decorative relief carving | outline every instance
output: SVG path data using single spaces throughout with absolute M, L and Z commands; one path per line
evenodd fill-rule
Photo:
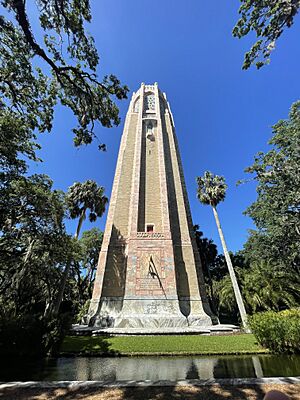
M 151 120 L 148 123 L 147 121 L 146 130 L 146 138 L 151 142 L 155 142 L 155 140 L 154 129 L 153 124 Z
M 164 238 L 164 234 L 163 233 L 155 232 L 151 233 L 145 232 L 137 232 L 137 238 L 146 238 L 157 239 Z
M 154 132 L 153 128 L 153 124 L 151 120 L 148 122 L 147 123 L 146 130 L 147 132 L 147 136 L 148 134 L 152 135 Z
M 165 277 L 161 267 L 161 257 L 160 250 L 152 250 L 151 252 L 145 251 L 140 251 L 138 255 L 137 277 L 136 282 L 136 292 L 139 292 L 140 290 L 148 292 L 149 295 L 152 290 L 163 290 L 162 286 L 162 282 Z
M 157 312 L 157 304 L 153 302 L 154 303 L 148 304 L 147 304 L 145 312 L 147 313 L 145 314 L 156 314 Z

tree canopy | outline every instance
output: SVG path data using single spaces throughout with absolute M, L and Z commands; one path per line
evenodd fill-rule
M 64 223 L 65 211 L 63 193 L 52 190 L 52 181 L 45 175 L 34 175 L 27 178 L 23 177 L 14 180 L 8 189 L 1 192 L 1 208 L 0 229 L 1 233 L 0 244 L 0 302 L 4 301 L 7 308 L 9 308 L 13 316 L 17 316 L 22 309 L 25 314 L 35 306 L 43 307 L 52 298 L 56 288 L 55 282 L 59 274 L 59 269 L 57 265 L 63 266 L 73 249 L 72 239 L 65 231 Z
M 89 181 L 83 186 L 85 197 L 78 192 L 78 184 L 71 187 L 67 196 L 61 191 L 53 190 L 53 182 L 47 175 L 28 175 L 28 160 L 38 161 L 38 132 L 51 131 L 55 106 L 59 103 L 73 111 L 77 125 L 73 128 L 75 145 L 88 144 L 95 138 L 94 128 L 97 121 L 105 127 L 110 127 L 119 123 L 118 109 L 115 100 L 125 98 L 129 89 L 122 85 L 113 74 L 99 81 L 97 74 L 99 59 L 93 40 L 86 32 L 85 25 L 91 21 L 90 0 L 39 0 L 29 3 L 24 0 L 0 0 L 3 11 L 0 22 L 0 248 L 0 353 L 8 351 L 15 354 L 44 354 L 53 348 L 53 342 L 59 340 L 64 329 L 68 329 L 63 315 L 74 316 L 92 290 L 95 268 L 95 254 L 98 250 L 102 239 L 101 232 L 94 231 L 91 240 L 85 239 L 86 244 L 81 244 L 65 231 L 65 219 L 79 212 L 81 223 L 85 217 L 86 210 L 90 209 L 89 220 L 94 220 L 104 212 L 107 199 L 103 194 L 104 189 Z M 53 318 L 49 311 L 57 296 L 66 268 L 71 265 L 75 268 L 64 286 L 64 295 L 60 314 Z M 91 192 L 96 196 L 96 201 L 90 198 Z M 79 300 L 70 302 L 70 298 Z
M 225 182 L 224 177 L 212 174 L 210 171 L 205 171 L 203 177 L 197 177 L 197 182 L 198 186 L 197 191 L 197 196 L 200 202 L 206 205 L 210 205 L 216 207 L 219 203 L 225 199 L 227 186 Z
M 241 5 L 239 9 L 240 18 L 233 29 L 233 36 L 241 38 L 247 35 L 252 31 L 256 34 L 257 40 L 251 48 L 245 55 L 243 69 L 248 69 L 251 65 L 255 64 L 258 69 L 270 62 L 270 56 L 275 47 L 277 41 L 285 29 L 291 27 L 298 12 L 300 7 L 300 0 L 241 0 Z
M 293 268 L 299 271 L 300 265 L 300 175 L 299 171 L 300 159 L 300 101 L 292 105 L 289 115 L 289 119 L 280 121 L 273 126 L 273 136 L 269 143 L 273 148 L 265 153 L 261 152 L 255 158 L 254 164 L 245 170 L 252 174 L 257 182 L 257 200 L 246 210 L 246 214 L 252 218 L 257 228 L 256 232 L 252 230 L 245 246 L 246 255 L 252 260 L 269 259 L 280 263 L 288 268 Z
M 97 67 L 99 63 L 99 57 L 94 43 L 94 39 L 86 33 L 85 25 L 91 21 L 90 1 L 64 0 L 35 0 L 35 11 L 31 4 L 30 14 L 28 9 L 29 5 L 25 0 L 1 0 L 1 5 L 5 11 L 5 15 L 0 16 L 0 79 L 1 113 L 9 111 L 14 119 L 24 126 L 34 139 L 36 129 L 42 132 L 51 130 L 54 107 L 58 101 L 63 105 L 71 109 L 77 121 L 77 126 L 73 127 L 75 145 L 88 144 L 95 138 L 94 128 L 97 120 L 105 127 L 109 127 L 119 124 L 119 111 L 114 99 L 122 99 L 127 97 L 128 88 L 122 85 L 115 75 L 105 76 L 101 82 L 97 75 Z M 34 11 L 38 16 L 39 26 L 34 31 L 31 20 Z M 104 145 L 100 143 L 99 147 L 103 149 Z
M 0 185 L 0 344 L 0 353 L 10 352 L 10 354 L 39 355 L 47 353 L 60 341 L 62 332 L 69 327 L 65 323 L 65 316 L 74 318 L 91 294 L 93 285 L 97 260 L 102 240 L 102 233 L 97 229 L 84 233 L 82 239 L 78 241 L 66 232 L 65 225 L 65 220 L 68 216 L 65 194 L 52 188 L 53 183 L 47 175 L 34 175 L 30 176 L 18 175 L 10 179 L 8 184 Z M 59 314 L 53 318 L 51 311 L 60 293 L 59 299 L 63 301 Z M 70 276 L 65 276 L 66 268 L 71 268 Z M 65 279 L 64 286 L 61 293 L 61 283 Z
M 109 199 L 104 195 L 104 189 L 102 186 L 98 186 L 96 182 L 88 179 L 85 183 L 75 182 L 68 190 L 66 198 L 67 203 L 71 219 L 72 218 L 77 218 L 82 216 L 82 214 L 85 219 L 85 214 L 88 209 L 89 211 L 89 218 L 90 222 L 96 221 L 97 217 L 101 217 L 105 210 L 105 207 Z
M 97 228 L 93 228 L 87 231 L 84 231 L 79 241 L 80 257 L 73 263 L 72 268 L 72 273 L 77 286 L 78 298 L 79 303 L 83 306 L 88 301 L 92 298 L 92 291 L 101 247 L 103 238 L 103 233 Z M 83 317 L 85 315 L 80 315 Z

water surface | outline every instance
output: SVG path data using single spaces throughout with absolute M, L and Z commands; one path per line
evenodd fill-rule
M 245 356 L 229 356 L 201 357 L 197 356 L 183 357 L 174 356 L 170 357 L 124 357 L 118 358 L 90 357 L 59 358 L 40 361 L 12 361 L 0 362 L 0 381 L 20 381 L 85 380 L 117 381 L 128 380 L 168 380 L 172 381 L 190 379 L 231 378 L 272 377 L 300 376 L 300 356 L 276 355 L 249 355 Z

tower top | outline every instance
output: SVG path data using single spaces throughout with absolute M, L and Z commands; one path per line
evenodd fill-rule
M 163 92 L 160 90 L 157 82 L 154 82 L 154 84 L 146 84 L 143 82 L 142 82 L 139 89 L 135 92 L 132 93 L 132 100 L 135 100 L 143 91 L 145 94 L 151 92 L 155 93 L 156 89 L 157 90 L 159 94 L 163 96 L 163 97 L 167 102 L 167 97 L 165 92 Z

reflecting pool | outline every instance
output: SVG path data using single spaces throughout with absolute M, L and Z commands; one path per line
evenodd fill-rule
M 266 377 L 300 376 L 300 356 L 276 355 L 249 355 L 245 356 L 226 356 L 204 357 L 195 356 L 185 357 L 123 357 L 119 358 L 85 357 L 79 357 L 69 358 L 63 357 L 41 361 L 17 361 L 11 360 L 0 364 L 0 381 L 23 381 L 34 380 L 38 381 L 63 380 L 99 380 L 103 381 L 142 380 L 168 380 L 172 381 L 190 379 Z

